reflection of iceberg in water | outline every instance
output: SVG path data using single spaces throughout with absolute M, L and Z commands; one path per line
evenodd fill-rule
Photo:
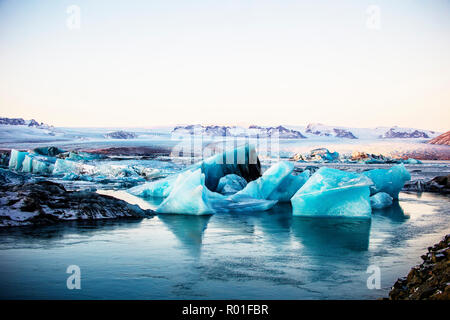
M 293 216 L 292 221 L 291 228 L 293 236 L 307 249 L 315 251 L 316 250 L 321 254 L 328 254 L 332 255 L 336 249 L 348 249 L 356 251 L 364 251 L 368 249 L 369 243 L 369 237 L 371 221 L 367 219 L 343 218 L 310 218 Z
M 381 209 L 374 209 L 372 214 L 375 216 L 376 215 L 381 215 L 387 217 L 396 222 L 402 222 L 408 219 L 409 219 L 409 215 L 404 212 L 398 201 L 394 201 L 392 205 L 388 207 Z
M 161 220 L 176 237 L 190 252 L 196 255 L 200 254 L 202 244 L 203 234 L 206 229 L 211 216 L 207 216 L 203 215 L 202 216 L 188 215 L 159 215 L 157 219 Z
M 258 218 L 256 221 L 256 226 L 262 231 L 267 243 L 272 243 L 276 246 L 282 243 L 286 243 L 290 241 L 290 232 L 292 220 L 292 208 L 290 203 L 279 203 L 269 211 L 260 213 Z

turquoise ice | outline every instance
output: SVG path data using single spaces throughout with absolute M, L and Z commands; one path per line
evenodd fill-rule
M 156 209 L 156 213 L 175 214 L 198 215 L 209 215 L 217 213 L 238 212 L 265 211 L 273 207 L 277 201 L 264 200 L 248 198 L 243 197 L 240 201 L 235 201 L 226 196 L 209 190 L 205 184 L 205 175 L 200 168 L 194 171 L 185 171 L 177 175 L 176 179 L 173 183 L 170 193 Z
M 379 192 L 383 192 L 387 193 L 394 199 L 398 199 L 398 195 L 405 183 L 411 179 L 411 175 L 402 163 L 394 166 L 389 169 L 376 169 L 364 172 L 362 173 L 368 177 L 372 180 L 374 184 L 370 187 L 371 194 L 375 194 Z
M 210 205 L 210 201 L 208 197 L 205 182 L 205 175 L 201 173 L 200 169 L 193 172 L 189 170 L 179 174 L 174 182 L 171 192 L 159 206 L 156 210 L 156 212 L 161 213 L 184 214 L 191 214 L 202 215 L 215 213 L 215 210 Z
M 380 192 L 370 197 L 370 203 L 372 208 L 375 209 L 382 209 L 391 206 L 393 202 L 393 198 L 388 194 L 384 192 Z
M 16 170 L 18 171 L 22 169 L 23 162 L 25 158 L 26 155 L 28 155 L 28 152 L 25 152 L 14 149 L 11 150 L 11 151 L 9 163 L 9 168 L 12 169 Z
M 360 174 L 343 171 L 326 167 L 322 167 L 311 176 L 308 180 L 296 193 L 291 200 L 293 211 L 293 215 L 300 216 L 325 217 L 340 217 L 371 218 L 371 208 L 369 199 L 370 193 L 369 187 L 372 183 L 368 178 Z
M 249 182 L 245 188 L 231 197 L 236 200 L 240 197 L 249 197 L 257 199 L 262 199 L 284 201 L 289 201 L 291 198 L 300 188 L 306 181 L 309 177 L 309 171 L 305 171 L 301 175 L 297 176 L 292 175 L 294 164 L 291 162 L 283 161 L 271 166 L 261 177 L 256 180 Z
M 194 171 L 200 168 L 205 177 L 205 186 L 212 191 L 216 191 L 221 178 L 229 174 L 236 174 L 242 177 L 247 177 L 247 179 L 255 179 L 259 177 L 258 164 L 258 160 L 254 146 L 246 145 L 213 156 L 191 166 L 190 166 L 180 173 L 187 171 Z M 167 197 L 170 193 L 179 174 L 175 174 L 165 178 L 140 185 L 129 189 L 128 192 L 134 195 L 142 197 Z
M 235 174 L 229 174 L 225 176 L 221 178 L 220 178 L 218 186 L 216 191 L 219 193 L 224 194 L 232 194 L 237 192 L 241 190 L 247 185 L 247 181 L 243 178 L 242 177 Z
M 53 173 L 55 159 L 54 158 L 35 155 L 33 154 L 27 154 L 24 159 L 22 166 L 22 171 L 25 172 L 45 175 L 49 175 Z

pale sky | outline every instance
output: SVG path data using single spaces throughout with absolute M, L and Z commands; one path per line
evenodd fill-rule
M 426 0 L 371 1 L 217 0 L 162 0 L 154 1 L 72 0 L 68 1 L 36 0 L 18 1 L 0 0 L 0 116 L 31 118 L 58 126 L 105 126 L 112 127 L 161 126 L 185 123 L 248 125 L 305 125 L 310 122 L 357 127 L 393 126 L 412 127 L 442 131 L 450 130 L 450 1 Z M 74 19 L 66 10 L 71 4 L 80 7 L 79 30 Z M 367 8 L 375 4 L 380 10 L 380 20 Z

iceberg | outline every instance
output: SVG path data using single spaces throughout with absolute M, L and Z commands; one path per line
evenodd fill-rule
M 255 150 L 254 146 L 247 145 L 220 153 L 188 167 L 178 174 L 172 175 L 162 179 L 146 183 L 129 189 L 128 192 L 136 196 L 145 197 L 159 197 L 166 198 L 171 192 L 178 175 L 188 171 L 193 171 L 200 169 L 205 176 L 205 186 L 212 191 L 216 191 L 221 178 L 229 174 L 235 174 L 242 177 L 247 181 L 251 181 L 260 177 L 260 163 Z
M 18 171 L 22 169 L 23 161 L 25 160 L 25 156 L 28 155 L 28 152 L 19 151 L 15 149 L 12 149 L 11 151 L 9 165 L 8 165 L 10 169 L 14 169 L 14 170 Z
M 309 171 L 305 171 L 298 176 L 291 175 L 295 165 L 291 162 L 283 161 L 271 166 L 261 177 L 256 180 L 249 182 L 246 187 L 231 197 L 236 200 L 242 197 L 248 197 L 258 199 L 275 200 L 283 202 L 289 201 L 294 194 L 296 193 L 309 177 Z
M 360 174 L 342 171 L 337 169 L 322 167 L 312 175 L 300 189 L 295 194 L 291 199 L 293 210 L 293 215 L 298 216 L 327 217 L 340 217 L 371 218 L 371 209 L 369 197 L 370 193 L 369 187 L 372 183 L 370 179 Z
M 24 172 L 39 174 L 47 175 L 52 174 L 54 168 L 54 164 L 53 164 L 55 160 L 54 158 L 45 157 L 32 154 L 27 154 L 25 157 L 23 162 L 21 171 Z
M 375 194 L 379 192 L 383 192 L 387 193 L 394 199 L 398 199 L 398 196 L 406 181 L 408 181 L 412 178 L 410 174 L 403 164 L 399 164 L 394 166 L 389 169 L 376 169 L 364 172 L 363 174 L 372 180 L 374 184 L 370 187 L 371 195 Z
M 194 171 L 187 171 L 180 173 L 172 184 L 172 188 L 169 194 L 159 206 L 154 210 L 158 213 L 177 214 L 204 215 L 210 215 L 216 213 L 262 211 L 272 208 L 278 201 L 274 201 L 248 198 L 243 198 L 239 201 L 235 201 L 221 194 L 211 191 L 207 188 L 205 183 L 206 179 L 200 168 Z
M 235 174 L 229 174 L 225 176 L 221 178 L 220 178 L 216 192 L 223 194 L 232 194 L 237 192 L 241 190 L 247 185 L 247 181 L 243 178 L 242 177 Z
M 41 147 L 33 149 L 33 153 L 39 155 L 45 156 L 54 157 L 59 154 L 66 152 L 66 151 L 63 150 L 56 147 Z
M 156 210 L 156 212 L 161 213 L 184 214 L 206 215 L 215 213 L 215 211 L 210 205 L 206 190 L 205 181 L 205 175 L 201 173 L 200 169 L 193 172 L 187 171 L 179 174 L 173 184 L 173 188 L 167 198 L 160 204 Z
M 54 166 L 53 174 L 67 174 L 72 173 L 78 175 L 86 174 L 90 174 L 91 175 L 95 173 L 95 166 L 81 163 L 74 161 L 63 159 L 57 159 Z
M 406 160 L 402 160 L 401 162 L 405 164 L 422 164 L 422 161 L 412 158 L 410 158 Z
M 370 197 L 370 203 L 372 208 L 375 209 L 382 209 L 391 206 L 393 202 L 393 198 L 388 194 L 384 192 L 380 192 Z
M 103 155 L 85 152 L 79 151 L 70 151 L 66 159 L 79 161 L 82 160 L 96 160 L 104 158 L 104 156 Z

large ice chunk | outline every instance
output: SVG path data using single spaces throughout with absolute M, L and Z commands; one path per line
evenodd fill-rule
M 200 168 L 194 171 L 185 171 L 176 176 L 176 180 L 172 183 L 172 188 L 169 194 L 160 205 L 156 208 L 156 212 L 160 213 L 177 214 L 205 215 L 217 213 L 234 212 L 265 211 L 273 207 L 277 201 L 272 201 L 248 198 L 243 198 L 239 201 L 235 201 L 221 194 L 209 190 L 205 184 L 205 177 Z
M 52 174 L 54 168 L 54 164 L 55 160 L 54 158 L 35 155 L 33 154 L 27 154 L 24 159 L 21 171 L 31 173 L 47 175 Z
M 92 175 L 95 173 L 95 166 L 81 163 L 79 162 L 69 160 L 61 159 L 57 159 L 54 166 L 53 174 L 68 174 L 73 173 L 77 175 L 83 174 L 87 174 Z
M 364 172 L 362 173 L 368 177 L 372 180 L 374 184 L 370 187 L 371 194 L 375 194 L 379 192 L 385 192 L 389 194 L 393 199 L 398 199 L 398 195 L 405 183 L 407 181 L 411 179 L 411 175 L 402 163 L 394 166 L 389 169 L 376 169 Z
M 295 193 L 306 181 L 309 177 L 309 171 L 304 172 L 298 176 L 293 176 L 292 173 L 294 166 L 293 162 L 280 162 L 270 167 L 261 177 L 256 180 L 249 182 L 245 188 L 232 196 L 233 199 L 237 199 L 241 197 L 249 197 L 257 199 L 262 199 L 284 201 L 289 201 L 290 199 Z
M 222 194 L 232 194 L 237 192 L 241 190 L 247 185 L 247 181 L 243 178 L 242 177 L 235 174 L 228 174 L 220 179 L 219 182 L 218 186 L 216 191 Z
M 384 192 L 380 192 L 370 197 L 370 203 L 372 208 L 375 209 L 382 209 L 391 206 L 393 202 L 393 198 L 388 194 Z
M 221 178 L 229 174 L 235 174 L 243 177 L 246 181 L 250 181 L 256 179 L 260 176 L 260 164 L 254 146 L 247 145 L 215 155 L 191 166 L 183 171 L 194 171 L 200 168 L 205 177 L 205 186 L 212 191 L 216 191 Z M 167 197 L 172 191 L 175 182 L 179 173 L 159 180 L 150 182 L 129 189 L 128 192 L 134 195 L 142 197 Z
M 372 183 L 368 178 L 362 175 L 326 167 L 322 167 L 311 176 L 308 180 L 297 192 L 291 199 L 293 210 L 293 215 L 302 216 L 309 216 L 320 217 L 320 216 L 371 218 L 371 208 L 369 200 L 370 192 L 369 187 Z
M 161 213 L 186 214 L 194 214 L 198 215 L 211 214 L 215 213 L 214 209 L 210 206 L 205 188 L 205 175 L 201 173 L 200 169 L 193 172 L 187 171 L 179 174 L 173 184 L 173 188 L 168 196 L 160 205 L 156 210 L 156 212 Z
M 22 169 L 23 162 L 25 158 L 25 157 L 28 153 L 29 152 L 25 152 L 14 149 L 11 150 L 9 165 L 9 168 L 12 169 L 17 170 L 17 171 Z

